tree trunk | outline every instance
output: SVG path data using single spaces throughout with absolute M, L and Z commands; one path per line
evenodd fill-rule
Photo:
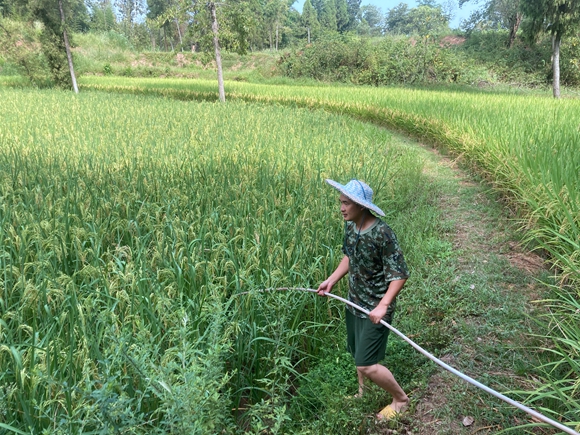
M 279 25 L 277 21 L 276 24 L 276 31 L 275 36 L 276 34 L 275 50 L 278 51 L 279 33 Z
M 164 48 L 166 52 L 168 51 L 167 40 L 167 33 L 165 25 L 163 28 L 163 32 Z
M 310 27 L 307 28 L 308 39 L 307 37 L 307 39 L 309 45 L 311 41 L 310 38 Z
M 553 73 L 553 95 L 556 99 L 560 98 L 560 51 L 561 35 L 557 34 L 553 36 L 553 55 L 552 59 Z
M 180 26 L 180 24 L 177 18 L 175 18 L 175 22 L 177 27 L 177 30 L 179 38 L 181 49 L 182 52 L 183 50 L 183 41 Z
M 208 5 L 210 10 L 212 21 L 213 42 L 214 42 L 215 55 L 217 70 L 218 79 L 219 99 L 221 102 L 225 102 L 225 94 L 223 76 L 222 68 L 221 55 L 219 44 L 218 31 L 218 25 L 216 13 L 216 6 L 214 2 L 210 2 Z
M 59 9 L 61 18 L 61 22 L 63 29 L 63 35 L 67 57 L 69 69 L 71 76 L 72 83 L 74 92 L 78 94 L 78 87 L 72 59 L 72 55 L 68 38 L 67 33 L 65 27 L 65 18 L 62 4 L 62 0 L 59 0 Z
M 516 38 L 517 32 L 521 23 L 523 15 L 519 12 L 517 12 L 512 22 L 511 23 L 509 39 L 508 44 L 508 48 L 512 48 Z

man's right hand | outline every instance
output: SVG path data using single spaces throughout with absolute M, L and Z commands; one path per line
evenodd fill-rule
M 318 293 L 316 293 L 320 296 L 326 296 L 325 293 L 330 293 L 334 284 L 330 279 L 328 279 L 323 282 L 322 282 L 318 288 Z

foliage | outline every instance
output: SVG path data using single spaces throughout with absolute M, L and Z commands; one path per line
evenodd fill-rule
M 482 31 L 487 30 L 491 31 L 499 29 L 510 30 L 514 28 L 517 32 L 521 18 L 520 5 L 520 0 L 486 0 L 481 7 L 474 11 L 468 19 L 463 22 L 461 27 L 468 32 L 476 30 Z M 472 0 L 459 0 L 460 7 Z
M 45 85 L 50 82 L 57 86 L 70 89 L 72 84 L 66 53 L 63 33 L 64 29 L 59 9 L 59 1 L 46 1 L 28 0 L 21 3 L 31 22 L 13 26 L 12 30 L 8 30 L 4 25 L 0 30 L 3 34 L 0 38 L 4 39 L 7 44 L 3 50 L 8 60 L 19 66 L 29 80 L 36 85 Z M 70 15 L 70 19 L 66 25 L 70 28 L 82 28 L 84 21 L 84 3 L 74 0 L 70 2 L 62 1 L 63 12 Z M 47 80 L 45 76 L 50 76 L 51 80 Z
M 62 36 L 48 29 L 48 27 L 44 27 L 43 31 L 41 32 L 40 39 L 42 50 L 48 64 L 52 79 L 57 86 L 66 89 L 70 89 L 72 86 L 72 81 L 68 65 L 65 43 Z
M 283 56 L 279 62 L 282 73 L 290 77 L 309 77 L 319 80 L 349 82 L 376 86 L 398 84 L 441 83 L 470 83 L 487 78 L 484 73 L 477 72 L 474 66 L 464 56 L 440 46 L 436 40 L 427 37 L 420 39 L 401 37 L 387 37 L 376 43 L 367 39 L 327 37 L 297 51 Z
M 102 33 L 114 31 L 118 26 L 117 20 L 113 8 L 113 6 L 110 1 L 101 1 L 99 2 L 93 2 L 91 6 L 90 15 L 90 31 Z
M 307 29 L 306 33 L 310 32 L 311 38 L 317 37 L 320 25 L 318 21 L 317 14 L 310 0 L 306 0 L 303 6 L 303 10 L 301 16 L 301 24 Z
M 385 17 L 385 31 L 394 34 L 428 36 L 433 36 L 443 34 L 449 32 L 449 18 L 443 11 L 442 6 L 435 6 L 421 5 L 416 8 L 409 9 L 406 4 L 401 3 L 397 6 L 389 10 Z
M 383 15 L 381 11 L 377 6 L 373 5 L 365 5 L 361 7 L 361 20 L 357 29 L 357 32 L 360 34 L 370 36 L 378 36 L 382 34 L 384 30 L 384 19 Z
M 0 63 L 2 70 L 11 68 L 8 65 L 14 65 L 17 73 L 19 73 L 29 81 L 34 86 L 43 87 L 49 84 L 49 80 L 47 76 L 47 71 L 46 58 L 43 56 L 40 45 L 40 36 L 41 32 L 40 28 L 28 26 L 24 23 L 3 18 L 0 22 Z
M 560 61 L 561 43 L 564 37 L 571 35 L 574 31 L 578 31 L 580 27 L 580 3 L 573 0 L 522 0 L 522 10 L 527 18 L 524 27 L 528 39 L 533 40 L 538 34 L 545 33 L 551 35 L 553 51 L 552 57 L 553 75 L 552 79 L 553 83 L 553 94 L 555 98 L 560 98 Z
M 526 15 L 529 24 L 526 28 L 528 34 L 532 37 L 544 31 L 560 39 L 577 30 L 580 24 L 580 5 L 577 1 L 571 0 L 522 0 L 522 9 Z
M 65 30 L 70 36 L 72 28 L 82 26 L 78 23 L 84 22 L 86 10 L 82 1 L 78 0 L 53 0 L 49 1 L 31 0 L 26 0 L 27 11 L 31 18 L 42 23 L 42 29 L 40 35 L 40 40 L 42 51 L 47 62 L 54 85 L 66 89 L 72 89 L 72 79 L 70 72 L 67 58 L 64 34 Z M 69 35 L 70 46 L 74 45 Z M 61 8 L 64 17 L 61 16 Z
M 544 39 L 541 44 L 530 46 L 520 39 L 516 40 L 515 44 L 508 49 L 505 42 L 508 37 L 507 31 L 485 32 L 473 31 L 460 48 L 468 58 L 481 65 L 485 65 L 499 82 L 512 84 L 517 86 L 534 87 L 545 86 L 549 83 L 548 79 L 551 74 L 551 69 L 548 61 L 551 50 L 550 41 Z M 565 83 L 572 86 L 578 84 L 572 81 Z

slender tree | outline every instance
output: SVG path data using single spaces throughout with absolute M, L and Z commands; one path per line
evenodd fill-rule
M 66 21 L 63 6 L 63 0 L 58 0 L 59 11 L 61 20 L 63 39 L 65 46 L 66 53 L 69 70 L 71 76 L 71 80 L 74 92 L 78 94 L 78 87 L 76 79 L 72 57 L 71 49 L 66 28 Z
M 78 89 L 75 75 L 68 29 L 70 22 L 74 22 L 73 11 L 83 10 L 85 4 L 80 0 L 28 0 L 24 2 L 32 18 L 42 22 L 43 28 L 41 35 L 42 50 L 49 64 L 54 81 L 58 86 L 67 87 L 72 87 L 76 93 Z
M 117 23 L 111 0 L 101 0 L 89 3 L 90 11 L 90 29 L 99 32 L 107 32 L 115 29 Z
M 145 11 L 143 0 L 115 0 L 115 6 L 118 12 L 122 29 L 124 33 L 128 38 L 132 38 L 134 35 L 135 26 L 139 18 Z
M 552 38 L 553 94 L 554 98 L 560 98 L 560 47 L 562 39 L 567 36 L 580 27 L 580 0 L 522 0 L 521 8 L 524 14 L 529 20 L 529 25 L 526 29 L 528 36 L 534 38 L 539 34 L 543 32 L 550 34 Z
M 309 44 L 311 41 L 312 32 L 317 30 L 319 26 L 316 11 L 312 5 L 311 0 L 306 0 L 304 4 L 301 18 L 302 20 L 302 25 L 306 28 L 307 34 L 307 40 Z
M 336 31 L 337 29 L 337 15 L 336 4 L 335 0 L 323 0 L 322 11 L 319 15 L 319 21 L 325 30 Z
M 359 13 L 361 5 L 361 0 L 347 0 L 347 10 L 349 18 L 348 30 L 352 30 L 356 28 L 359 18 Z
M 271 50 L 275 48 L 276 52 L 278 49 L 280 24 L 288 10 L 288 4 L 283 0 L 268 0 L 264 9 L 264 17 L 268 31 L 270 48 Z
M 212 22 L 212 26 L 213 40 L 214 46 L 218 80 L 219 99 L 221 102 L 225 102 L 225 93 L 223 77 L 221 57 L 221 52 L 219 42 L 219 30 L 216 12 L 216 5 L 214 1 L 207 3 L 208 10 L 209 9 Z
M 337 30 L 342 33 L 347 31 L 349 27 L 349 23 L 348 6 L 346 0 L 335 0 L 336 14 Z

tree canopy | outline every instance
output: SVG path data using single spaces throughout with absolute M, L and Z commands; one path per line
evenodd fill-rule
M 421 36 L 438 34 L 444 32 L 449 31 L 449 16 L 443 10 L 442 6 L 436 5 L 430 0 L 425 0 L 416 8 L 409 8 L 407 4 L 401 3 L 397 6 L 389 10 L 385 18 L 385 30 L 390 33 L 409 35 L 415 34 Z

